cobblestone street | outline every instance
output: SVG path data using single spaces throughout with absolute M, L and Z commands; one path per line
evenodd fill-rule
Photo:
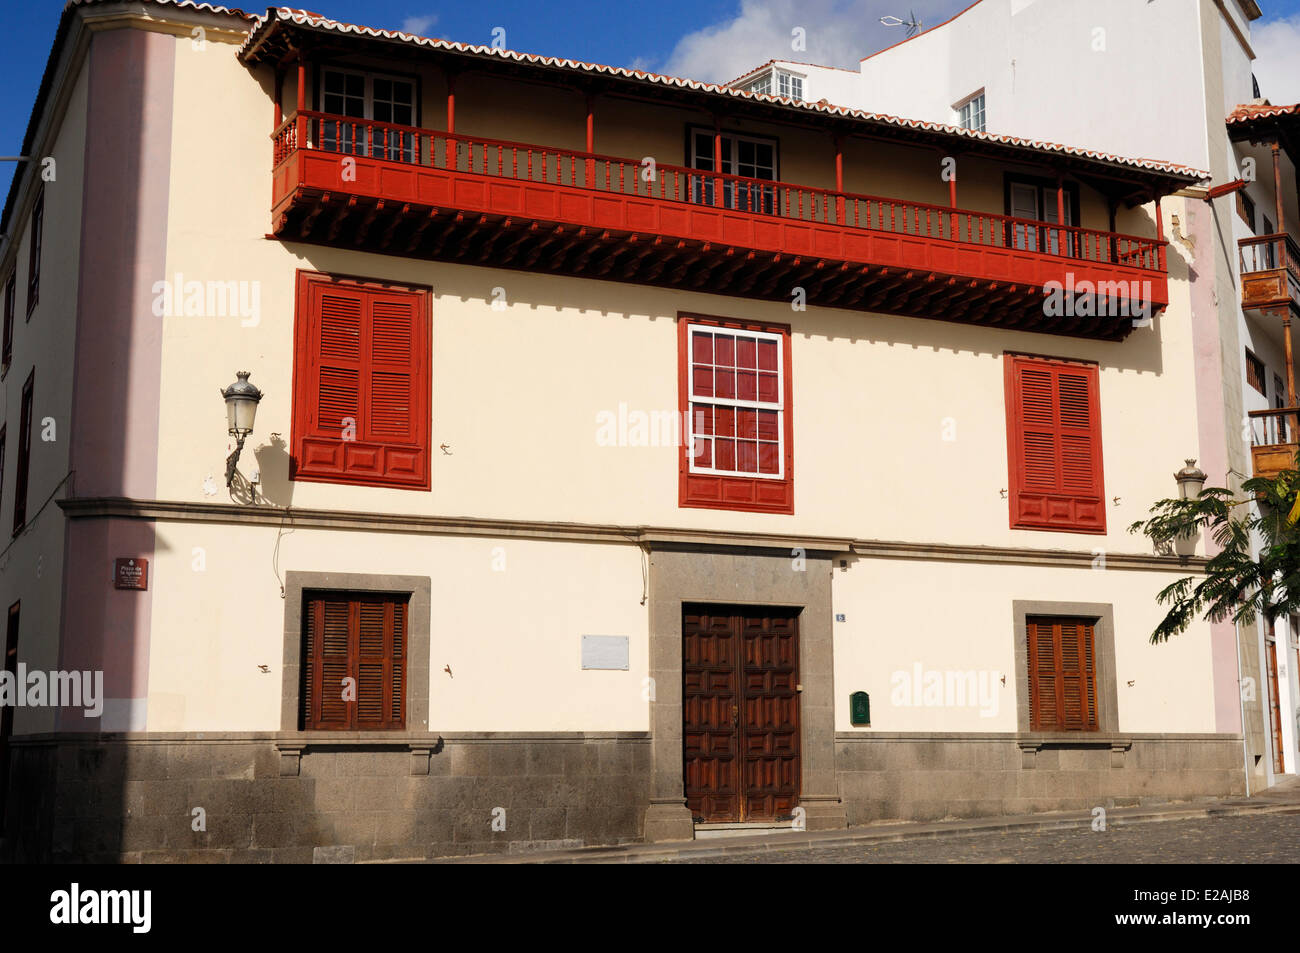
M 663 861 L 667 863 L 788 864 L 813 863 L 842 864 L 870 863 L 887 864 L 929 863 L 1128 864 L 1195 863 L 1214 864 L 1300 863 L 1300 813 L 1207 818 L 1110 826 L 1105 832 L 1081 829 L 1007 833 L 999 832 L 909 840 L 895 843 L 763 851 L 721 856 L 698 856 Z

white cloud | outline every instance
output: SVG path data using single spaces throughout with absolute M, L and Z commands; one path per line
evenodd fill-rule
M 905 38 L 906 28 L 881 26 L 880 17 L 889 15 L 908 20 L 913 13 L 925 28 L 936 26 L 970 4 L 968 0 L 741 0 L 740 14 L 731 19 L 683 36 L 660 69 L 667 74 L 714 82 L 726 82 L 769 59 L 784 59 L 855 69 L 860 58 Z M 793 31 L 800 26 L 805 31 L 806 49 L 792 49 Z
M 403 32 L 421 36 L 426 35 L 429 28 L 433 26 L 437 19 L 436 13 L 422 16 L 410 16 L 403 20 L 400 29 Z
M 1275 105 L 1300 103 L 1300 58 L 1296 55 L 1300 47 L 1300 13 L 1290 17 L 1271 20 L 1261 20 L 1251 28 L 1251 43 L 1257 55 L 1253 68 L 1262 95 Z

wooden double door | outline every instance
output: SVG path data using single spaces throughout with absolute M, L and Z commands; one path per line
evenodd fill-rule
M 789 819 L 799 800 L 801 775 L 798 682 L 798 608 L 687 604 L 683 605 L 683 660 L 684 776 L 687 805 L 697 823 L 729 822 Z

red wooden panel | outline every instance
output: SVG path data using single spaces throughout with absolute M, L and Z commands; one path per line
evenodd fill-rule
M 429 357 L 429 292 L 330 277 L 308 272 L 299 272 L 295 327 L 294 409 L 292 437 L 291 479 L 428 489 L 429 483 L 430 400 Z
M 1004 363 L 1010 491 L 1010 527 L 1092 533 L 1105 533 L 1104 484 L 1101 445 L 1098 366 L 1006 353 Z

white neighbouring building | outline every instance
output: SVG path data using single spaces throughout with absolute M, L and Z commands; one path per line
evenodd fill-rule
M 862 60 L 858 77 L 840 78 L 837 71 L 818 70 L 807 83 L 835 81 L 843 105 L 1056 143 L 1086 142 L 1098 150 L 1166 158 L 1209 170 L 1212 187 L 1246 180 L 1238 191 L 1190 190 L 1163 202 L 1176 253 L 1188 264 L 1196 329 L 1198 430 L 1209 484 L 1236 487 L 1246 476 L 1275 473 L 1280 459 L 1294 460 L 1298 441 L 1281 409 L 1297 406 L 1293 368 L 1287 369 L 1290 321 L 1300 312 L 1300 209 L 1297 205 L 1297 170 L 1300 166 L 1300 108 L 1269 102 L 1252 75 L 1251 24 L 1262 17 L 1255 0 L 1162 0 L 1161 4 L 1116 0 L 980 0 L 947 21 Z M 1281 619 L 1273 633 L 1263 621 L 1241 632 L 1241 674 L 1249 764 L 1255 788 L 1297 772 L 1300 713 L 1300 635 L 1293 620 Z M 1012 186 L 1006 192 L 1006 214 L 1057 221 L 1056 204 L 1030 186 Z M 1216 699 L 1216 722 L 1225 730 L 1237 730 L 1242 702 L 1226 692 Z M 1216 653 L 1228 651 L 1233 625 L 1216 625 Z M 983 122 L 973 125 L 967 103 L 978 101 Z M 1069 202 L 1063 220 L 1072 225 Z

